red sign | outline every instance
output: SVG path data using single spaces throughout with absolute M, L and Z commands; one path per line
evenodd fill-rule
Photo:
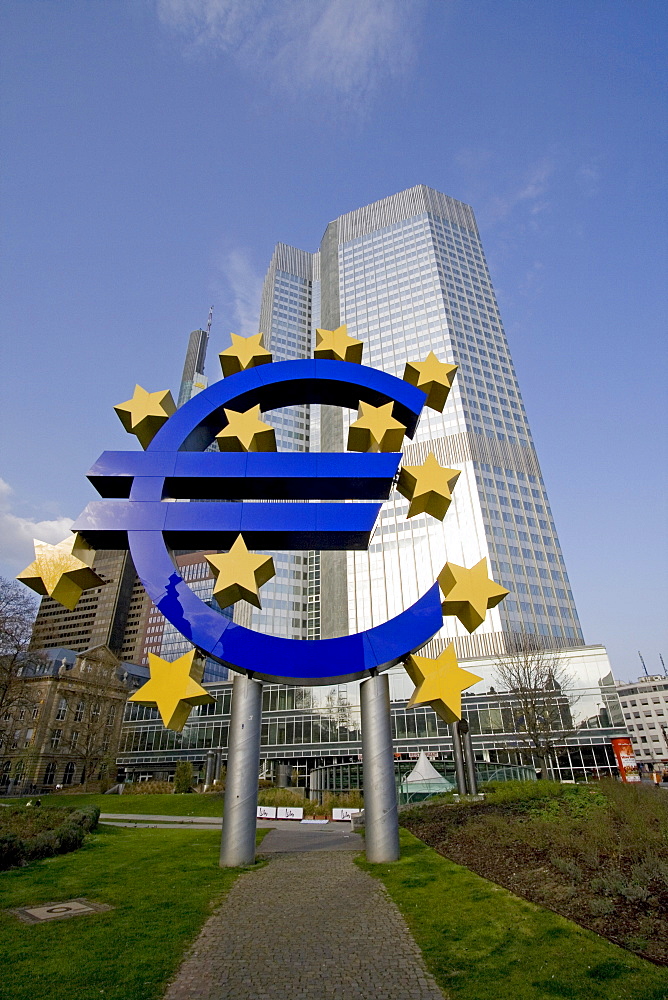
M 627 737 L 623 738 L 612 738 L 611 743 L 621 777 L 623 782 L 630 782 L 641 781 L 631 739 Z

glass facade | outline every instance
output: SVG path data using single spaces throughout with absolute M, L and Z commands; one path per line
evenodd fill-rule
M 264 284 L 260 315 L 260 329 L 264 334 L 264 345 L 272 354 L 274 362 L 312 357 L 313 329 L 313 288 L 317 258 L 312 254 L 279 244 L 275 249 Z M 293 639 L 313 638 L 318 624 L 313 618 L 314 602 L 309 600 L 309 592 L 317 571 L 318 557 L 314 552 L 273 552 L 276 575 L 261 588 L 262 609 L 256 609 L 246 603 L 235 607 L 235 620 L 248 627 Z M 275 428 L 277 451 L 311 451 L 310 405 L 278 408 L 263 414 L 263 419 Z
M 264 685 L 261 753 L 265 773 L 271 773 L 274 763 L 290 761 L 302 784 L 307 784 L 308 775 L 318 767 L 362 761 L 359 683 L 310 688 Z M 615 736 L 625 735 L 626 729 L 605 648 L 594 646 L 556 653 L 559 665 L 570 676 L 570 682 L 558 696 L 553 731 L 561 735 L 555 776 L 571 780 L 573 769 L 612 775 L 617 771 L 609 741 Z M 188 759 L 202 769 L 208 750 L 220 750 L 226 758 L 231 702 L 231 683 L 209 686 L 217 702 L 194 709 L 182 735 L 164 729 L 155 710 L 134 704 L 127 705 L 119 762 L 131 774 L 173 770 L 177 759 Z M 494 657 L 467 660 L 464 666 L 482 679 L 462 697 L 463 716 L 469 723 L 476 758 L 481 764 L 526 765 L 530 741 L 524 730 L 521 706 L 511 693 L 502 690 Z M 396 760 L 414 761 L 423 749 L 434 761 L 453 761 L 449 728 L 429 707 L 406 708 L 414 687 L 401 666 L 389 670 L 393 738 Z
M 404 464 L 421 464 L 431 450 L 442 464 L 461 470 L 452 504 L 443 524 L 423 514 L 407 520 L 408 502 L 399 496 L 386 502 L 369 551 L 347 554 L 348 631 L 360 631 L 397 615 L 430 586 L 447 560 L 469 566 L 486 556 L 492 575 L 510 591 L 509 596 L 471 637 L 454 619 L 447 620 L 440 637 L 430 644 L 434 653 L 454 638 L 459 656 L 501 653 L 506 649 L 504 632 L 519 630 L 540 636 L 543 644 L 557 648 L 582 645 L 583 639 L 555 527 L 478 231 L 471 208 L 427 188 L 415 188 L 345 216 L 328 226 L 330 244 L 335 243 L 338 278 L 328 300 L 329 320 L 347 324 L 349 334 L 365 342 L 364 362 L 402 377 L 406 361 L 423 360 L 431 350 L 442 360 L 460 366 L 455 383 L 443 413 L 425 410 L 413 442 L 405 442 Z

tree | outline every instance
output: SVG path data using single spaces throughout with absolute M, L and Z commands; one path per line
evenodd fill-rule
M 575 700 L 568 692 L 573 682 L 566 663 L 562 660 L 558 652 L 543 645 L 540 636 L 521 630 L 507 634 L 509 652 L 497 659 L 495 670 L 501 688 L 510 693 L 518 742 L 517 750 L 529 761 L 538 760 L 544 773 L 546 768 L 556 764 L 556 749 L 574 729 L 571 708 Z
M 191 791 L 193 780 L 193 771 L 191 761 L 182 761 L 177 764 L 174 779 L 174 793 L 186 793 Z
M 12 734 L 17 723 L 32 712 L 34 705 L 31 689 L 21 680 L 28 666 L 42 660 L 40 654 L 29 650 L 33 626 L 37 610 L 37 603 L 25 587 L 15 581 L 0 577 L 0 752 L 4 756 L 12 747 Z

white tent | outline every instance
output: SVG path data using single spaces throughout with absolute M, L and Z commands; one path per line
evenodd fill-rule
M 412 801 L 432 795 L 447 792 L 454 789 L 455 785 L 438 772 L 428 759 L 424 751 L 422 750 L 413 770 L 404 778 L 401 784 L 401 790 L 404 801 Z

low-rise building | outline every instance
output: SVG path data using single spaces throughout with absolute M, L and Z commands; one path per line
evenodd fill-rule
M 82 785 L 116 779 L 116 760 L 127 695 L 148 679 L 148 669 L 121 661 L 106 645 L 98 645 L 81 652 L 59 647 L 44 650 L 41 657 L 31 656 L 17 673 L 25 694 L 11 710 L 12 717 L 4 720 L 4 740 L 0 752 L 0 789 L 4 794 L 23 792 L 45 792 L 59 786 Z
M 498 677 L 498 657 L 484 657 L 459 661 L 461 666 L 482 678 L 462 696 L 462 717 L 468 721 L 481 777 L 490 775 L 499 767 L 532 768 L 558 780 L 585 780 L 619 775 L 611 740 L 628 735 L 606 649 L 600 645 L 555 652 L 555 670 L 568 680 L 563 687 L 546 694 L 546 711 L 550 712 L 554 751 L 547 766 L 532 752 L 518 695 L 504 689 Z M 261 775 L 276 778 L 281 767 L 288 767 L 294 783 L 308 787 L 311 771 L 337 766 L 338 790 L 359 786 L 362 755 L 359 682 L 306 688 L 270 683 L 264 684 L 261 747 Z M 207 759 L 215 755 L 217 769 L 226 762 L 231 705 L 232 682 L 211 681 L 204 684 L 217 701 L 194 709 L 182 734 L 165 729 L 156 710 L 136 703 L 127 704 L 118 761 L 119 769 L 129 780 L 170 779 L 180 759 L 190 761 L 203 780 L 207 772 Z M 423 750 L 448 773 L 454 769 L 450 728 L 426 705 L 407 708 L 414 686 L 401 666 L 389 670 L 394 751 L 397 762 L 414 762 Z
M 631 738 L 637 760 L 645 771 L 658 772 L 668 771 L 668 677 L 663 675 L 641 676 L 636 682 L 617 683 L 617 689 L 625 722 Z

